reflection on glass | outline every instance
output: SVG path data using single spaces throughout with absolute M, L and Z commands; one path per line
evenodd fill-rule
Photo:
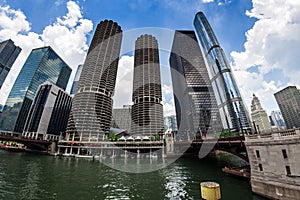
M 29 110 L 38 88 L 40 84 L 49 81 L 64 89 L 66 88 L 71 72 L 71 68 L 56 54 L 52 48 L 48 46 L 36 49 L 33 49 L 26 61 L 19 74 L 9 95 L 0 118 L 0 129 L 14 131 L 18 132 L 22 132 L 24 125 L 26 121 Z
M 251 131 L 251 128 L 249 118 L 241 96 L 235 80 L 231 72 L 231 68 L 223 50 L 220 45 L 209 23 L 203 13 L 201 11 L 195 15 L 194 24 L 202 50 L 204 51 L 205 56 L 208 66 L 210 72 L 213 89 L 216 96 L 217 101 L 220 113 L 222 120 L 223 128 L 231 130 L 237 133 L 239 132 L 243 132 L 243 130 Z

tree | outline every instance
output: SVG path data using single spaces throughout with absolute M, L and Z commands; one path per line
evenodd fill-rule
M 115 133 L 111 133 L 113 132 L 109 133 L 109 140 L 112 141 L 116 141 L 116 137 Z

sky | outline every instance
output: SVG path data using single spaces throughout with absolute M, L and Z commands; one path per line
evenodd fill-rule
M 174 101 L 172 97 L 172 85 L 170 79 L 168 59 L 173 30 L 194 30 L 193 21 L 195 14 L 199 11 L 203 11 L 211 25 L 231 65 L 240 90 L 249 111 L 253 93 L 260 99 L 262 105 L 269 115 L 272 110 L 279 110 L 273 94 L 289 85 L 295 85 L 300 89 L 300 36 L 300 1 L 286 0 L 283 5 L 282 0 L 132 0 L 80 0 L 76 1 L 60 0 L 28 0 L 24 1 L 16 0 L 5 0 L 0 2 L 0 41 L 11 39 L 22 48 L 22 52 L 14 64 L 0 92 L 0 104 L 4 104 L 16 78 L 31 50 L 38 47 L 50 45 L 66 62 L 73 70 L 68 87 L 69 91 L 77 66 L 83 63 L 92 37 L 97 24 L 104 19 L 110 19 L 115 21 L 121 26 L 124 33 L 131 36 L 122 41 L 122 51 L 119 62 L 118 73 L 114 102 L 114 107 L 122 107 L 122 105 L 131 103 L 132 80 L 134 37 L 140 34 L 152 31 L 159 43 L 160 51 L 164 111 L 165 116 L 174 114 Z

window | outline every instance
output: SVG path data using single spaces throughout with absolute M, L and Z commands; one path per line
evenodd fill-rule
M 256 150 L 256 157 L 259 158 L 260 158 L 260 154 L 259 150 Z
M 288 158 L 287 154 L 286 149 L 282 149 L 283 158 L 286 159 Z
M 263 169 L 262 164 L 259 164 L 259 170 L 262 171 L 263 171 Z
M 288 176 L 291 175 L 291 171 L 290 166 L 286 166 L 286 172 Z

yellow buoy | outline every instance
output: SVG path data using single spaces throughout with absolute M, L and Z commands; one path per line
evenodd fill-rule
M 203 182 L 200 184 L 201 188 L 201 197 L 206 200 L 217 200 L 221 199 L 220 185 L 218 183 L 214 182 Z

